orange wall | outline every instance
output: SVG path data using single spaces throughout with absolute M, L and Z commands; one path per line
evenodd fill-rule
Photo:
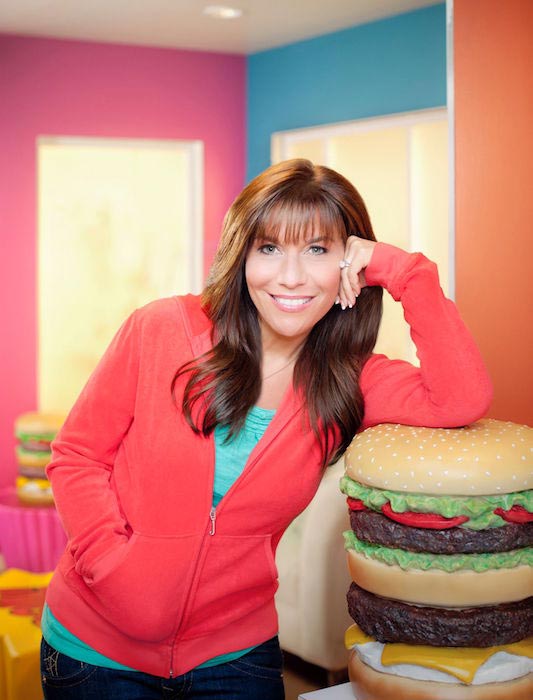
M 533 0 L 454 0 L 454 47 L 456 158 L 456 299 L 463 317 L 479 343 L 493 380 L 495 395 L 490 416 L 533 425 L 533 54 Z

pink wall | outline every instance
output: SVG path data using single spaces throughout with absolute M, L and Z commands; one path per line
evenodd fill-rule
M 15 416 L 36 407 L 36 177 L 35 166 L 36 138 L 40 135 L 67 135 L 167 139 L 202 139 L 205 151 L 205 268 L 209 266 L 218 238 L 221 222 L 226 209 L 243 186 L 245 174 L 245 57 L 220 54 L 41 39 L 0 35 L 0 163 L 0 488 L 14 481 L 16 470 L 13 449 L 12 427 Z

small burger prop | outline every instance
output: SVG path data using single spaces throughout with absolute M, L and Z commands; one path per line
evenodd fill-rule
M 350 650 L 349 673 L 357 700 L 532 700 L 533 688 L 533 428 L 489 419 L 458 429 L 435 429 L 388 425 L 373 426 L 356 437 L 345 455 L 346 473 L 340 484 L 349 504 L 351 529 L 344 534 L 352 582 L 348 595 L 349 612 L 356 624 L 346 631 L 346 645 Z
M 16 490 L 18 498 L 22 503 L 30 505 L 53 505 L 53 497 L 50 484 L 45 475 L 45 468 L 51 458 L 51 443 L 64 421 L 64 416 L 55 414 L 35 412 L 29 412 L 21 415 L 16 419 L 14 429 L 16 441 L 15 451 L 18 464 L 18 475 L 16 485 Z

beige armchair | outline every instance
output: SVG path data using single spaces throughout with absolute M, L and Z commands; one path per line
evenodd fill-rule
M 290 525 L 279 544 L 276 557 L 279 575 L 279 588 L 275 598 L 279 617 L 279 636 L 282 649 L 327 670 L 333 682 L 336 673 L 347 667 L 347 652 L 344 646 L 344 632 L 352 622 L 347 611 L 346 594 L 351 583 L 347 568 L 342 532 L 349 528 L 349 518 L 345 500 L 339 489 L 339 481 L 344 472 L 344 461 L 343 459 L 327 469 L 316 495 L 304 512 Z

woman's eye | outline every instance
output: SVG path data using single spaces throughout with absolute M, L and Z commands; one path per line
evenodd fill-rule
M 321 255 L 327 253 L 327 249 L 325 247 L 317 245 L 312 245 L 314 246 L 310 246 L 309 251 L 312 255 Z
M 264 244 L 258 248 L 259 252 L 262 253 L 269 255 L 276 253 L 277 249 L 275 245 L 271 244 Z

